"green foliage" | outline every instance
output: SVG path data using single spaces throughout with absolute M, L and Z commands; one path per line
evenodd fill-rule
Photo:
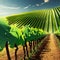
M 14 40 L 15 39 L 11 40 L 10 41 L 10 45 L 14 45 L 16 44 L 18 47 L 18 45 L 22 45 L 24 42 L 22 35 L 23 37 L 22 32 L 20 29 L 16 27 L 16 24 L 12 25 L 11 24 L 11 28 L 10 33 L 15 37 L 17 38 Z M 10 47 L 11 47 L 12 46 L 10 46 Z M 13 47 L 14 47 L 15 46 L 13 46 Z
M 13 48 L 14 48 L 16 43 L 17 47 L 19 45 L 25 45 L 25 43 L 33 40 L 37 40 L 39 38 L 43 37 L 45 33 L 43 30 L 36 28 L 30 27 L 30 25 L 27 25 L 20 28 L 18 28 L 16 24 L 13 24 L 9 26 L 8 23 L 9 22 L 5 19 L 0 19 L 0 51 L 2 51 L 6 44 L 6 42 L 8 42 L 10 47 Z
M 8 37 L 6 36 L 9 32 L 10 31 L 10 27 L 8 25 L 8 21 L 6 19 L 2 18 L 0 18 L 0 52 L 5 46 L 5 44 L 8 39 Z
M 6 37 L 7 38 L 5 41 L 8 41 L 11 48 L 14 48 L 15 44 L 18 46 L 18 45 L 25 45 L 26 42 L 28 42 L 28 41 L 37 40 L 38 38 L 40 38 L 44 36 L 45 32 L 42 30 L 37 28 L 30 27 L 29 25 L 24 26 L 20 28 L 17 28 L 17 25 L 15 24 L 10 25 L 10 27 L 11 29 L 10 29 L 10 32 L 7 32 Z M 9 39 L 7 40 L 7 39 Z M 2 30 L 3 31 L 3 30 Z
M 59 28 L 59 33 L 60 31 L 60 26 Z
M 17 41 L 16 39 L 16 43 L 14 39 L 14 42 L 11 43 L 19 45 L 25 45 L 26 42 L 34 40 L 38 40 L 37 39 L 42 37 L 43 35 L 44 37 L 45 32 L 42 30 L 35 28 L 31 27 L 28 25 L 21 27 L 23 28 L 18 28 L 17 29 L 16 24 L 12 25 L 11 24 L 11 28 L 10 33 L 18 39 Z

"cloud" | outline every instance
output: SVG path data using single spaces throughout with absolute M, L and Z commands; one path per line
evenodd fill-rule
M 49 0 L 44 0 L 45 3 L 49 2 Z
M 12 10 L 16 9 L 19 9 L 21 7 L 13 7 L 2 5 L 0 5 L 0 9 L 14 9 Z
M 0 15 L 7 14 L 7 12 L 0 12 Z
M 23 8 L 26 9 L 30 7 L 32 5 L 29 5 L 25 7 Z
M 40 4 L 36 3 L 38 4 L 34 5 L 38 7 L 43 5 L 49 2 L 49 0 L 43 0 L 45 1 Z
M 44 2 L 40 4 L 39 4 L 34 5 L 38 7 L 44 5 L 45 3 Z
M 40 4 L 36 4 L 36 6 L 40 6 Z
M 45 1 L 41 3 L 40 6 L 41 6 L 49 2 L 49 0 L 43 0 Z
M 39 5 L 41 6 L 45 4 L 45 3 L 44 2 Z
M 8 12 L 0 12 L 0 16 L 7 16 L 8 14 Z
M 0 5 L 0 16 L 6 16 L 12 14 L 21 8 L 19 7 L 13 7 L 4 5 Z

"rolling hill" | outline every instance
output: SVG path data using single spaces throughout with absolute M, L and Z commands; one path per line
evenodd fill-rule
M 16 22 L 17 26 L 18 27 L 20 28 L 21 26 L 30 25 L 32 27 L 34 27 L 42 29 L 50 33 L 54 32 L 58 30 L 60 25 L 60 7 L 56 7 L 58 8 L 49 9 L 39 10 L 34 11 L 21 14 L 19 14 L 11 16 L 6 17 L 8 20 L 10 25 L 11 24 L 15 24 Z

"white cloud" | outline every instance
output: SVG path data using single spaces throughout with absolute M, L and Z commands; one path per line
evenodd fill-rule
M 45 3 L 49 2 L 49 0 L 44 0 Z
M 42 5 L 46 3 L 44 3 L 44 2 L 40 4 Z
M 0 12 L 0 16 L 7 16 L 8 14 L 8 12 Z
M 44 5 L 46 3 L 44 2 L 40 4 L 39 4 L 34 5 L 38 7 Z
M 0 16 L 6 16 L 12 14 L 14 13 L 12 12 L 16 12 L 15 11 L 20 9 L 20 7 L 13 7 L 4 5 L 0 5 Z
M 0 12 L 0 16 L 2 14 L 8 14 L 5 12 Z
M 40 4 L 36 4 L 36 6 L 40 6 Z
M 45 4 L 45 3 L 44 2 L 39 5 L 41 6 Z
M 9 7 L 11 6 L 0 5 L 0 9 L 19 9 L 21 7 Z
M 23 8 L 26 9 L 30 7 L 32 5 L 29 5 L 25 7 Z
M 35 6 L 38 6 L 36 7 L 41 6 L 49 2 L 49 0 L 43 0 L 45 1 L 40 4 L 37 3 Z

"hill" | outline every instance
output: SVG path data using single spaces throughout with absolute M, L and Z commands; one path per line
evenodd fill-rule
M 32 28 L 32 26 L 38 28 L 40 28 L 50 33 L 53 32 L 57 31 L 60 25 L 60 7 L 55 8 L 51 9 L 40 10 L 29 12 L 21 14 L 14 15 L 12 16 L 8 16 L 7 18 L 9 22 L 9 24 L 15 24 L 16 22 L 17 26 L 18 27 L 20 28 L 21 26 L 30 25 Z

